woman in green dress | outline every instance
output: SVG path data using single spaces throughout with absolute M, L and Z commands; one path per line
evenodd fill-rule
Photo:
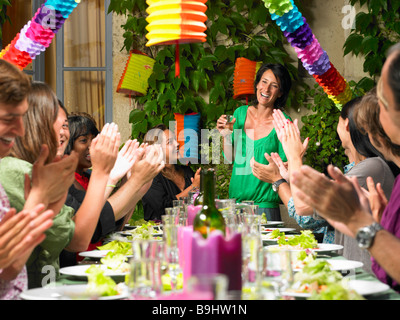
M 275 186 L 257 179 L 252 173 L 249 161 L 254 157 L 255 161 L 268 165 L 265 153 L 277 152 L 285 162 L 286 157 L 273 125 L 273 110 L 277 108 L 282 109 L 285 105 L 291 86 L 291 78 L 285 67 L 279 64 L 263 64 L 257 72 L 254 84 L 256 101 L 250 106 L 245 105 L 236 109 L 233 116 L 233 132 L 225 129 L 227 120 L 225 114 L 217 120 L 217 128 L 224 137 L 224 154 L 228 161 L 233 162 L 233 169 L 230 183 L 229 194 L 230 198 L 235 198 L 237 202 L 252 200 L 254 204 L 259 206 L 259 214 L 265 213 L 268 220 L 280 221 L 281 217 L 279 208 L 280 200 L 276 190 L 283 181 L 274 182 Z M 286 114 L 286 118 L 290 119 Z

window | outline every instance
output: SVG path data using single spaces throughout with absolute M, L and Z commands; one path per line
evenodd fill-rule
M 110 0 L 87 0 L 81 2 L 73 11 L 57 35 L 57 56 L 56 60 L 57 68 L 57 96 L 63 101 L 69 112 L 86 112 L 93 116 L 97 123 L 98 128 L 101 129 L 105 122 L 112 122 L 112 15 L 106 15 Z

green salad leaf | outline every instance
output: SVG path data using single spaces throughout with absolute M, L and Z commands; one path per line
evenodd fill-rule
M 125 269 L 129 268 L 129 264 L 126 261 L 126 256 L 123 254 L 112 252 L 110 252 L 103 258 L 99 261 L 109 269 L 114 270 L 118 270 Z
M 304 249 L 309 249 L 316 248 L 318 247 L 318 243 L 313 233 L 309 230 L 302 230 L 300 235 L 295 235 L 286 240 L 284 236 L 281 236 L 279 240 L 278 239 L 278 244 L 281 245 L 299 246 Z
M 104 275 L 104 271 L 98 265 L 92 265 L 85 271 L 88 275 L 88 284 L 87 293 L 91 295 L 104 296 L 111 296 L 119 294 L 116 288 L 116 284 L 114 280 L 110 277 Z
M 346 288 L 341 282 L 337 282 L 339 283 L 329 283 L 324 290 L 322 290 L 318 293 L 314 291 L 311 296 L 308 300 L 365 300 L 365 298 L 360 295 L 354 290 Z
M 302 284 L 310 284 L 316 282 L 320 285 L 325 285 L 338 282 L 343 278 L 341 274 L 337 271 L 332 270 L 329 264 L 326 260 L 316 259 L 307 263 L 300 272 L 297 272 L 294 277 L 295 282 L 299 282 Z
M 126 255 L 128 255 L 132 254 L 132 246 L 131 242 L 122 241 L 118 240 L 114 240 L 104 245 L 97 247 L 100 250 L 111 250 L 115 253 Z

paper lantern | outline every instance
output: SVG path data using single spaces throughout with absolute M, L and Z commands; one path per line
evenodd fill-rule
M 317 82 L 328 96 L 336 105 L 340 110 L 343 104 L 344 104 L 352 99 L 353 94 L 349 85 L 332 64 L 327 53 L 321 47 L 318 41 L 304 18 L 292 0 L 263 0 L 266 6 L 269 10 L 272 18 L 282 30 L 284 35 L 288 41 L 295 50 L 305 69 L 315 78 Z
M 136 96 L 141 96 L 146 94 L 148 89 L 148 80 L 152 73 L 155 60 L 141 52 L 137 50 L 131 50 L 129 57 L 122 75 L 117 88 L 116 92 Z
M 176 45 L 176 56 L 175 71 L 177 77 L 180 74 L 179 61 L 179 44 L 185 43 L 206 42 L 206 36 L 205 32 L 207 28 L 205 24 L 207 17 L 205 13 L 208 7 L 205 4 L 208 0 L 147 0 L 148 7 L 145 11 L 149 14 L 145 20 L 149 23 L 146 27 L 147 33 L 146 37 L 148 41 L 145 46 L 160 45 Z
M 6 48 L 1 51 L 0 58 L 8 61 L 21 69 L 25 68 L 38 55 L 46 50 L 52 41 L 55 35 L 62 26 L 69 15 L 81 0 L 48 0 L 40 7 L 34 16 L 21 30 Z
M 186 164 L 190 162 L 193 163 L 197 163 L 199 158 L 198 150 L 200 131 L 200 113 L 191 113 L 183 115 L 183 114 L 174 113 L 176 124 L 175 132 L 177 140 L 179 144 L 180 162 Z
M 252 61 L 246 58 L 241 57 L 236 59 L 234 74 L 233 87 L 234 93 L 233 98 L 236 99 L 246 97 L 246 102 L 248 102 L 248 97 L 255 94 L 254 87 L 254 82 L 256 74 L 262 63 L 260 62 Z

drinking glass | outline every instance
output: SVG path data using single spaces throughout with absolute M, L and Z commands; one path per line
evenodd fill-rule
M 184 200 L 173 200 L 172 203 L 173 203 L 173 207 L 183 207 L 184 203 Z
M 171 279 L 171 291 L 173 292 L 177 290 L 177 280 L 179 275 L 182 271 L 179 262 L 178 236 L 178 226 L 174 224 L 166 224 L 163 229 L 164 251 L 164 259 L 166 266 L 166 271 L 169 275 Z
M 132 299 L 153 299 L 162 292 L 162 283 L 161 279 L 162 269 L 162 258 L 163 252 L 162 250 L 163 246 L 161 242 L 153 240 L 136 240 L 132 242 L 133 256 L 130 261 L 131 267 L 131 271 L 128 278 L 128 285 Z
M 233 125 L 232 120 L 233 122 L 234 116 L 232 115 L 225 115 L 226 119 L 227 119 L 227 123 L 225 124 L 225 128 L 230 129 L 228 130 L 233 131 Z
M 192 275 L 188 280 L 186 288 L 187 292 L 194 295 L 198 295 L 205 296 L 202 298 L 210 298 L 214 300 L 226 300 L 227 298 L 228 281 L 229 281 L 227 276 L 223 274 L 200 274 L 198 275 Z
M 292 266 L 292 255 L 293 251 L 285 249 L 279 248 L 275 248 L 263 247 L 263 258 L 262 262 L 263 272 L 263 279 L 271 285 L 274 294 L 276 298 L 280 298 L 283 292 L 285 291 L 293 284 L 294 278 Z

